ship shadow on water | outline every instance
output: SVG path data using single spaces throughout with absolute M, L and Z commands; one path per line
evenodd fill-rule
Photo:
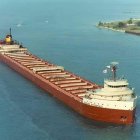
M 138 139 L 135 137 L 137 129 L 139 129 L 139 123 L 137 121 L 133 124 L 129 125 L 122 125 L 109 123 L 96 121 L 86 118 L 82 116 L 70 108 L 64 105 L 56 99 L 56 102 L 61 106 L 62 104 L 63 108 L 64 108 L 68 110 L 75 120 L 76 121 L 75 125 L 77 125 L 81 127 L 84 131 L 88 132 L 89 135 L 92 136 L 97 139 L 103 139 L 101 138 L 109 139 L 113 139 L 114 135 L 116 140 L 118 140 L 124 139 L 131 140 L 135 138 Z M 96 133 L 101 133 L 101 135 L 99 136 L 96 135 Z M 137 111 L 136 113 L 138 113 Z
M 55 102 L 61 106 L 69 112 L 70 112 L 70 113 L 74 118 L 78 124 L 79 125 L 87 131 L 91 132 L 93 135 L 95 132 L 96 131 L 100 131 L 110 133 L 111 130 L 114 135 L 116 135 L 117 132 L 120 138 L 121 137 L 127 138 L 127 140 L 130 139 L 130 140 L 134 138 L 136 134 L 136 130 L 139 129 L 140 125 L 139 126 L 140 122 L 139 124 L 140 121 L 138 117 L 140 114 L 140 106 L 137 107 L 136 112 L 136 118 L 134 123 L 129 125 L 116 124 L 104 122 L 97 121 L 86 118 L 83 116 L 82 116 L 78 113 L 74 111 L 74 110 L 67 106 L 66 105 L 55 98 L 54 97 Z M 105 135 L 109 138 L 110 136 L 108 137 L 107 134 Z

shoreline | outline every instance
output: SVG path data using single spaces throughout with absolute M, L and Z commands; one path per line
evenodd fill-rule
M 120 32 L 125 33 L 127 31 L 123 30 L 115 29 L 107 27 L 105 27 L 101 26 L 103 27 L 96 25 L 97 28 L 104 29 L 111 30 L 115 32 Z
M 140 37 L 140 19 L 137 19 L 133 18 L 135 19 L 129 18 L 131 19 L 119 21 L 103 22 L 100 21 L 97 25 L 96 23 L 96 27 L 101 29 L 105 29 L 117 32 L 127 33 L 135 35 L 139 35 Z

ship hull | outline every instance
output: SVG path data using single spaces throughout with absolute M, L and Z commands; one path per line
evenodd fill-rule
M 52 95 L 57 98 L 65 104 L 70 107 L 77 112 L 84 116 L 93 120 L 101 121 L 106 122 L 121 124 L 131 124 L 134 122 L 134 118 L 135 110 L 131 111 L 132 110 L 120 110 L 101 108 L 97 107 L 88 105 L 89 104 L 85 104 L 80 100 L 79 100 L 73 96 L 70 95 L 66 93 L 62 90 L 58 88 L 52 84 L 48 82 L 38 75 L 32 72 L 21 65 L 22 64 L 17 63 L 11 59 L 10 59 L 6 57 L 2 54 L 0 54 L 0 60 L 5 63 L 16 71 L 23 75 L 23 76 L 27 78 L 40 87 L 51 94 Z

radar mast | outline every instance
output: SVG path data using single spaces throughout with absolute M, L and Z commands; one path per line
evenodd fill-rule
M 112 77 L 113 81 L 116 81 L 117 76 L 116 73 L 117 69 L 117 65 L 120 63 L 117 62 L 111 62 L 111 63 L 110 67 L 111 65 Z

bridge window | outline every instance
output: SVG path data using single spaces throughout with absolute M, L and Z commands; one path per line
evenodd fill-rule
M 123 85 L 115 86 L 108 85 L 108 87 L 114 88 L 127 87 L 127 85 Z

